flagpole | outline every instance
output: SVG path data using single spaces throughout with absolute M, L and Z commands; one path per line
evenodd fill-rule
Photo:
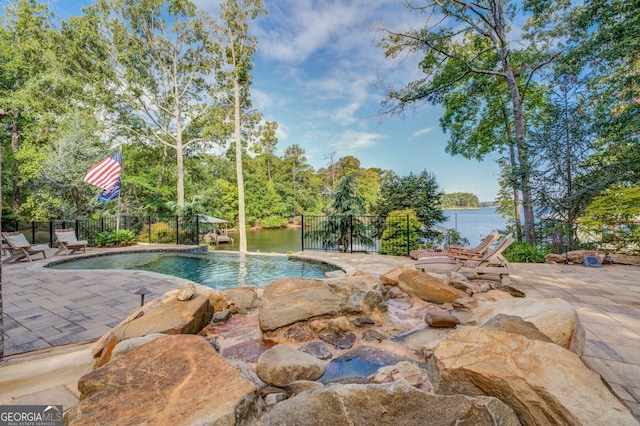
M 117 234 L 119 232 L 120 222 L 120 195 L 118 195 L 117 212 L 117 219 L 116 230 Z

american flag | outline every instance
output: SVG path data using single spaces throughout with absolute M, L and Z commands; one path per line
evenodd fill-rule
M 117 152 L 99 162 L 90 168 L 84 177 L 84 181 L 90 184 L 101 188 L 108 191 L 110 189 L 119 182 L 122 159 L 122 153 L 120 149 Z

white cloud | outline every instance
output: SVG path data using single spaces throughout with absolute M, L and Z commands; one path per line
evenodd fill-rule
M 353 155 L 356 153 L 365 149 L 373 147 L 377 145 L 380 139 L 385 138 L 381 134 L 365 132 L 359 132 L 351 130 L 347 130 L 334 136 L 330 145 L 337 151 L 339 157 L 346 155 Z
M 433 127 L 428 127 L 419 130 L 411 134 L 410 138 L 408 139 L 414 139 L 427 134 L 431 133 L 434 129 Z

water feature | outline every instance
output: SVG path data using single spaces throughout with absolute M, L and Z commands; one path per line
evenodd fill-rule
M 334 266 L 322 263 L 290 258 L 285 256 L 243 255 L 232 253 L 193 254 L 172 252 L 137 252 L 133 253 L 113 254 L 75 259 L 50 265 L 51 269 L 111 269 L 142 270 L 176 276 L 217 289 L 222 290 L 238 286 L 264 286 L 279 278 L 289 277 L 316 278 L 324 277 L 325 272 L 339 269 Z

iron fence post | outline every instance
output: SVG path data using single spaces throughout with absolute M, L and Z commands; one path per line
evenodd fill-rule
M 179 216 L 177 216 L 175 217 L 176 221 L 176 245 L 179 245 Z
M 148 243 L 151 244 L 151 217 L 149 214 L 148 219 Z
M 407 215 L 406 218 L 406 229 L 407 249 L 407 256 L 411 255 L 410 254 L 410 222 L 409 215 Z
M 196 215 L 196 245 L 199 245 L 199 215 Z
M 304 232 L 305 228 L 304 223 L 304 214 L 302 214 L 301 217 L 301 251 L 304 251 Z

